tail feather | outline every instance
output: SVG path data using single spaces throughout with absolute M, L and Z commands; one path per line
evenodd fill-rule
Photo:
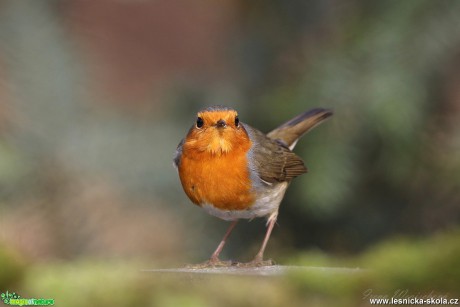
M 279 140 L 286 144 L 291 150 L 294 147 L 298 139 L 304 134 L 316 126 L 329 117 L 334 113 L 330 109 L 316 108 L 305 112 L 297 116 L 278 127 L 267 134 L 267 136 L 273 139 Z

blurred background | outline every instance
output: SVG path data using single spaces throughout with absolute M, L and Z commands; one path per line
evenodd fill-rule
M 336 257 L 353 257 L 388 239 L 401 236 L 419 240 L 457 228 L 460 220 L 460 11 L 459 1 L 369 1 L 365 0 L 253 1 L 132 1 L 112 0 L 90 1 L 4 1 L 0 2 L 0 247 L 19 263 L 26 263 L 25 276 L 31 267 L 92 260 L 143 261 L 143 267 L 175 266 L 207 260 L 229 225 L 203 212 L 186 198 L 171 162 L 175 148 L 194 121 L 197 110 L 217 103 L 237 108 L 241 120 L 266 132 L 301 112 L 314 107 L 332 108 L 336 115 L 303 138 L 295 150 L 304 160 L 310 172 L 293 182 L 281 206 L 278 223 L 265 254 L 277 260 L 294 258 L 307 252 Z M 249 261 L 258 249 L 266 229 L 262 219 L 238 224 L 223 253 L 223 258 Z M 17 271 L 4 281 L 3 288 L 16 282 Z

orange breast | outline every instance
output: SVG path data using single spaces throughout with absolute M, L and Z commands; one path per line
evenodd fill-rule
M 244 210 L 253 204 L 255 198 L 251 190 L 251 185 L 246 154 L 250 147 L 250 140 L 246 144 L 238 146 L 226 153 L 218 154 L 214 154 L 210 152 L 195 150 L 184 145 L 179 167 L 179 176 L 185 192 L 188 196 L 195 204 L 199 205 L 207 203 L 223 210 Z

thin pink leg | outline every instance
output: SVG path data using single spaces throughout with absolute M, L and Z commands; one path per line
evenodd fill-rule
M 274 226 L 276 222 L 277 218 L 277 213 L 272 215 L 271 215 L 268 220 L 268 226 L 266 234 L 261 247 L 259 251 L 252 262 L 255 263 L 262 263 L 263 261 L 263 255 L 267 244 Z
M 238 221 L 239 220 L 236 220 L 232 222 L 224 236 L 217 248 L 212 255 L 209 261 L 212 263 L 221 261 L 218 258 L 225 244 L 227 239 L 231 233 L 233 229 L 236 225 Z

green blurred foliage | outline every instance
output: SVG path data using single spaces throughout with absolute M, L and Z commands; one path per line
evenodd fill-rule
M 300 43 L 305 59 L 295 52 L 282 55 L 288 59 L 280 66 L 271 66 L 271 71 L 264 76 L 267 84 L 256 91 L 251 109 L 259 127 L 267 130 L 301 110 L 319 105 L 333 108 L 336 114 L 331 120 L 306 136 L 299 143 L 296 150 L 305 160 L 311 173 L 295 180 L 281 208 L 280 225 L 289 224 L 286 236 L 294 237 L 296 246 L 314 246 L 338 252 L 363 249 L 369 243 L 393 233 L 429 233 L 458 223 L 460 219 L 460 200 L 457 192 L 460 186 L 459 125 L 458 73 L 459 69 L 460 24 L 457 17 L 460 7 L 457 1 L 436 2 L 428 1 L 351 1 L 338 5 L 313 2 L 307 3 L 260 3 L 255 10 L 261 20 L 252 31 L 263 33 L 267 25 L 273 22 L 269 13 L 277 7 L 282 18 L 280 24 L 290 24 L 289 17 L 301 24 L 294 16 L 303 15 L 303 22 L 311 22 L 306 28 L 308 39 L 294 30 L 289 38 Z M 299 8 L 297 15 L 288 15 L 293 7 Z M 265 36 L 261 34 L 256 39 L 265 41 Z M 302 5 L 308 5 L 308 10 L 301 10 Z M 308 14 L 317 16 L 310 19 Z
M 27 266 L 24 258 L 22 257 L 15 251 L 2 244 L 0 247 L 0 269 L 1 267 L 0 276 L 0 292 L 4 292 L 6 290 L 11 287 L 19 287 L 25 274 Z
M 460 233 L 458 228 L 425 240 L 409 240 L 408 238 L 392 240 L 381 244 L 373 248 L 364 256 L 363 265 L 373 269 L 372 273 L 374 279 L 379 281 L 372 282 L 383 291 L 392 291 L 409 288 L 416 289 L 421 292 L 428 292 L 432 291 L 439 292 L 445 291 L 452 294 L 459 295 L 460 273 L 460 258 L 458 257 L 460 250 Z
M 232 306 L 279 306 L 288 302 L 292 306 L 316 306 L 335 305 L 346 306 L 369 305 L 369 298 L 387 297 L 408 298 L 413 296 L 420 297 L 435 297 L 458 298 L 460 279 L 459 267 L 460 233 L 459 229 L 453 229 L 422 240 L 405 237 L 395 238 L 374 246 L 367 251 L 354 257 L 340 258 L 316 252 L 308 252 L 286 261 L 294 266 L 290 273 L 283 276 L 257 276 L 186 273 L 166 273 L 142 271 L 147 268 L 151 269 L 152 263 L 118 260 L 101 262 L 96 260 L 88 260 L 71 262 L 60 262 L 37 265 L 27 270 L 20 282 L 15 284 L 14 290 L 23 297 L 54 298 L 57 305 L 65 302 L 65 306 L 104 306 L 108 305 L 121 306 L 145 305 L 154 306 L 215 306 L 219 305 Z M 17 265 L 11 272 L 15 271 L 15 277 L 22 271 Z

